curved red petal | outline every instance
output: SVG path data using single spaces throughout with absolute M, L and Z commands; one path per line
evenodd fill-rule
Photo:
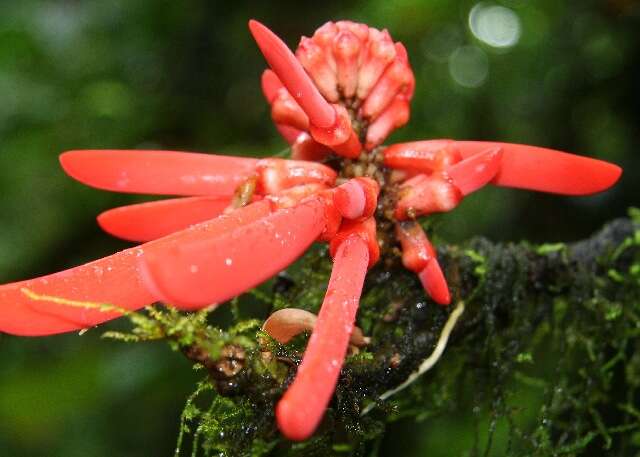
M 266 158 L 259 161 L 256 168 L 260 178 L 256 188 L 257 191 L 262 194 L 274 194 L 296 186 L 315 183 L 330 186 L 336 183 L 337 173 L 331 168 L 320 163 L 303 160 L 290 160 L 278 158 Z
M 346 98 L 351 98 L 356 94 L 358 79 L 359 56 L 362 45 L 363 44 L 358 37 L 353 31 L 347 29 L 339 32 L 336 37 L 333 44 L 333 54 L 335 55 L 337 84 Z M 368 36 L 368 27 L 366 33 Z
M 336 207 L 343 217 L 350 219 L 356 219 L 362 217 L 364 213 L 366 204 L 366 195 L 362 185 L 353 179 L 343 184 L 334 189 L 334 202 Z
M 300 132 L 293 141 L 290 141 L 291 147 L 291 159 L 298 160 L 315 161 L 319 162 L 325 159 L 331 152 L 329 148 L 317 142 L 306 132 Z M 284 132 L 280 130 L 281 134 L 285 136 Z
M 405 94 L 397 94 L 395 98 L 375 120 L 369 125 L 366 136 L 366 149 L 371 150 L 382 143 L 392 131 L 403 126 L 408 122 L 410 115 L 410 109 L 409 100 Z
M 280 134 L 285 140 L 288 143 L 293 146 L 299 141 L 301 141 L 301 136 L 311 137 L 307 133 L 301 130 L 286 124 L 276 124 L 276 128 Z M 306 158 L 298 156 L 297 157 L 292 155 L 292 158 L 298 160 L 307 160 Z
M 148 285 L 158 293 L 158 298 L 183 309 L 192 309 L 227 300 L 266 280 L 290 264 L 305 251 L 312 242 L 316 240 L 326 225 L 324 201 L 320 198 L 311 198 L 294 207 L 280 210 L 252 222 L 215 235 L 204 233 L 187 241 L 181 239 L 178 243 L 168 244 L 143 257 L 143 262 L 148 273 Z
M 424 141 L 420 141 L 392 144 L 383 151 L 385 165 L 391 168 L 408 170 L 425 173 L 430 173 L 443 170 L 460 161 L 461 156 L 454 146 L 455 141 L 451 140 L 428 140 Z
M 502 152 L 499 147 L 493 147 L 468 157 L 449 168 L 445 170 L 452 182 L 460 191 L 463 197 L 483 187 L 493 179 L 500 170 L 501 164 Z
M 402 251 L 402 260 L 404 267 L 416 273 L 421 272 L 426 266 L 428 261 L 436 255 L 433 247 L 427 237 L 421 225 L 415 220 L 396 223 L 395 232 L 397 238 L 401 245 Z
M 261 85 L 263 93 L 268 103 L 271 104 L 277 96 L 279 90 L 284 87 L 277 75 L 271 70 L 267 68 L 263 73 L 261 77 Z
M 314 139 L 318 142 L 329 147 L 339 155 L 349 158 L 357 158 L 363 149 L 358 136 L 352 127 L 350 114 L 344 106 L 335 103 L 335 124 L 328 128 L 320 128 L 313 124 L 309 125 L 309 131 Z
M 439 172 L 429 175 L 419 174 L 405 181 L 402 185 L 399 193 L 400 197 L 397 201 L 394 215 L 399 220 L 411 219 L 417 216 L 425 215 L 440 212 L 446 212 L 450 211 L 458 205 L 463 197 L 462 193 L 453 183 L 450 177 L 444 172 Z
M 599 160 L 534 146 L 495 142 L 465 141 L 456 141 L 455 146 L 465 158 L 489 148 L 498 147 L 502 149 L 503 155 L 501 166 L 499 171 L 492 183 L 499 186 L 519 188 L 569 195 L 587 195 L 603 191 L 615 184 L 621 175 L 622 171 L 617 165 Z
M 111 235 L 134 242 L 147 242 L 187 228 L 192 225 L 203 222 L 218 216 L 231 204 L 231 199 L 227 197 L 186 197 L 156 201 L 119 207 L 104 212 L 98 216 L 97 220 L 102 229 Z
M 333 189 L 333 197 L 336 208 L 344 218 L 349 219 L 369 218 L 373 215 L 377 207 L 377 198 L 379 193 L 380 187 L 377 181 L 367 177 L 361 177 L 352 179 Z
M 142 283 L 137 258 L 144 251 L 140 248 L 132 248 L 96 261 L 47 276 L 0 286 L 0 331 L 17 335 L 32 336 L 47 335 L 77 330 L 94 326 L 105 321 L 120 317 L 123 313 L 113 310 L 101 311 L 98 306 L 73 306 L 72 301 L 89 302 L 100 304 L 109 304 L 122 309 L 133 310 L 152 304 L 155 300 Z M 66 304 L 49 299 L 34 299 L 34 295 L 51 297 L 70 302 Z
M 311 436 L 319 423 L 334 391 L 346 353 L 350 336 L 353 328 L 369 260 L 367 242 L 355 234 L 343 241 L 337 250 L 329 284 L 319 315 L 297 374 L 294 381 L 277 405 L 276 415 L 279 428 L 286 437 L 292 440 L 303 440 Z
M 237 187 L 254 173 L 258 159 L 183 152 L 148 150 L 77 150 L 63 153 L 60 157 L 61 165 L 67 174 L 85 184 L 102 189 L 121 192 L 153 194 L 196 196 L 201 195 L 231 196 Z
M 135 310 L 153 303 L 158 300 L 148 287 L 145 271 L 140 268 L 140 261 L 146 256 L 171 261 L 168 257 L 160 257 L 174 246 L 218 235 L 266 216 L 270 211 L 270 202 L 260 201 L 237 210 L 229 215 L 220 217 L 137 247 L 126 250 L 86 264 L 47 276 L 0 286 L 0 331 L 13 334 L 34 336 L 54 334 L 87 328 L 121 316 L 124 310 Z M 77 302 L 91 302 L 83 304 Z
M 450 304 L 451 300 L 450 292 L 443 272 L 436 258 L 432 257 L 427 263 L 425 269 L 418 274 L 420 280 L 425 290 L 434 301 L 442 306 Z
M 296 57 L 281 39 L 265 26 L 257 21 L 249 20 L 249 28 L 267 62 L 293 97 L 303 109 L 313 124 L 322 128 L 329 128 L 335 123 L 335 113 L 333 108 L 322 96 Z

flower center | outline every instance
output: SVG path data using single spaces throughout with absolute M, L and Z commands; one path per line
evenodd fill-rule
M 378 199 L 378 204 L 375 215 L 378 242 L 381 252 L 381 260 L 385 263 L 394 262 L 398 260 L 397 242 L 394 227 L 396 220 L 394 215 L 399 189 L 399 185 L 404 178 L 404 173 L 389 168 L 384 165 L 383 151 L 385 147 L 381 145 L 369 150 L 364 149 L 356 159 L 345 158 L 337 155 L 331 155 L 326 164 L 335 169 L 338 173 L 337 185 L 342 184 L 348 180 L 359 177 L 368 177 L 377 181 L 380 187 L 380 191 Z M 340 102 L 348 109 L 354 129 L 363 143 L 367 133 L 368 122 L 357 115 L 360 103 L 358 99 L 344 100 Z

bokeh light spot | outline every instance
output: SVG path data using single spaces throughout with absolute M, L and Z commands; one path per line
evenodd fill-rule
M 451 76 L 455 82 L 464 87 L 471 88 L 476 88 L 482 85 L 486 81 L 489 71 L 489 64 L 487 56 L 482 50 L 475 46 L 463 46 L 454 51 L 449 59 L 449 71 Z
M 422 41 L 422 48 L 426 57 L 437 62 L 446 62 L 450 56 L 463 42 L 464 35 L 460 27 L 449 25 L 429 35 Z
M 495 5 L 489 5 L 482 3 L 477 3 L 471 10 L 469 14 L 469 27 L 475 37 L 490 46 L 497 48 L 506 48 L 514 46 L 519 40 L 521 33 L 521 28 L 520 19 L 514 11 L 506 7 Z

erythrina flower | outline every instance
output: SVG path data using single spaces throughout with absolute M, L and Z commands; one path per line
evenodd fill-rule
M 0 331 L 21 335 L 45 335 L 87 328 L 122 315 L 115 310 L 67 306 L 74 301 L 111 303 L 130 311 L 161 301 L 187 311 L 223 302 L 253 287 L 287 267 L 315 241 L 328 241 L 334 263 L 329 285 L 296 377 L 277 406 L 276 416 L 280 429 L 289 439 L 305 439 L 314 432 L 333 393 L 351 336 L 366 272 L 381 256 L 393 263 L 400 251 L 403 265 L 417 274 L 427 293 L 435 302 L 446 306 L 452 299 L 433 247 L 416 219 L 421 216 L 454 209 L 463 197 L 489 184 L 570 195 L 583 195 L 602 191 L 617 182 L 621 168 L 605 162 L 532 146 L 476 141 L 431 140 L 382 146 L 387 135 L 408 121 L 415 81 L 404 46 L 391 40 L 390 33 L 349 21 L 327 22 L 309 38 L 302 38 L 295 55 L 271 31 L 257 21 L 250 21 L 249 28 L 271 68 L 263 73 L 262 87 L 277 128 L 291 146 L 292 160 L 243 158 L 167 151 L 90 150 L 65 152 L 60 159 L 66 173 L 88 185 L 112 191 L 171 195 L 184 197 L 116 208 L 99 215 L 98 222 L 108 233 L 144 244 L 57 274 L 0 286 Z

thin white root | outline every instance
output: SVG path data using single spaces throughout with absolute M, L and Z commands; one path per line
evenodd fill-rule
M 396 387 L 381 394 L 378 401 L 383 401 L 403 390 L 417 380 L 421 376 L 432 368 L 438 362 L 444 351 L 447 345 L 449 337 L 457 322 L 457 321 L 464 311 L 464 303 L 460 301 L 449 317 L 443 328 L 434 350 L 420 365 L 417 370 L 410 375 L 403 383 Z M 360 416 L 363 416 L 370 412 L 379 402 L 372 402 L 363 409 Z

